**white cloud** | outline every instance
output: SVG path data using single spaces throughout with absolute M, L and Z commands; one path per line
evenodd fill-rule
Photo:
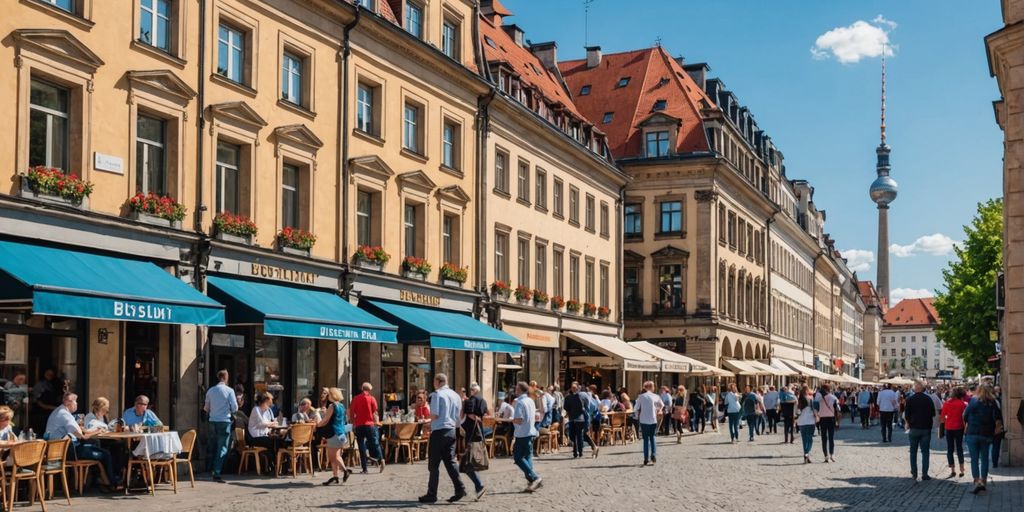
M 890 245 L 890 251 L 893 256 L 904 258 L 920 254 L 925 254 L 935 256 L 944 256 L 953 252 L 954 245 L 958 243 L 946 235 L 939 233 L 922 236 L 909 245 L 904 245 L 894 244 Z
M 847 259 L 847 265 L 850 270 L 857 272 L 867 272 L 871 267 L 871 265 L 875 260 L 873 252 L 869 250 L 855 249 L 848 249 L 850 250 L 841 251 L 842 256 Z
M 832 58 L 843 64 L 857 63 L 864 58 L 873 58 L 881 56 L 884 50 L 886 56 L 893 56 L 893 50 L 889 37 L 889 32 L 897 27 L 896 23 L 886 19 L 879 14 L 870 22 L 859 20 L 846 27 L 836 27 L 820 35 L 816 40 L 814 45 L 810 50 L 813 58 L 821 60 Z
M 934 295 L 933 291 L 926 289 L 898 288 L 890 291 L 890 307 L 905 299 L 912 298 L 924 298 L 931 297 Z

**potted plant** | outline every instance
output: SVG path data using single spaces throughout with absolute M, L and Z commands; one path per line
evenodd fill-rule
M 497 280 L 490 285 L 493 300 L 497 300 L 506 301 L 511 294 L 511 285 L 508 281 Z
M 581 304 L 578 300 L 574 299 L 569 299 L 571 300 L 566 301 L 565 306 L 568 313 L 574 314 L 578 314 L 581 308 Z
M 424 259 L 411 256 L 406 256 L 402 262 L 402 272 L 404 277 L 423 281 L 430 272 L 432 268 L 431 264 Z
M 285 227 L 275 237 L 278 249 L 282 252 L 295 255 L 309 257 L 311 248 L 316 244 L 316 237 L 308 231 L 291 227 Z
M 187 211 L 186 207 L 169 196 L 162 196 L 152 193 L 144 194 L 140 192 L 128 199 L 127 205 L 132 219 L 144 223 L 161 226 L 169 226 L 179 230 Z
M 222 212 L 215 217 L 213 222 L 215 229 L 215 236 L 221 240 L 251 245 L 258 230 L 255 222 L 246 216 L 242 215 L 236 215 L 229 212 Z
M 360 245 L 357 249 L 353 256 L 353 260 L 357 267 L 370 270 L 382 271 L 383 267 L 390 259 L 390 255 L 380 246 Z
M 74 173 L 65 173 L 62 169 L 43 166 L 36 166 L 21 174 L 21 197 L 27 197 L 50 203 L 80 207 L 85 199 L 90 195 L 94 187 L 93 183 L 80 178 Z
M 607 320 L 610 315 L 611 309 L 605 306 L 600 306 L 597 310 L 597 314 L 600 319 Z
M 514 294 L 518 304 L 525 305 L 532 298 L 533 294 L 533 290 L 525 285 L 520 285 L 516 287 Z
M 548 304 L 549 300 L 549 296 L 544 291 L 537 289 L 533 289 L 533 301 L 535 306 L 540 307 L 544 307 Z
M 562 309 L 565 305 L 565 300 L 561 295 L 556 295 L 551 298 L 550 302 L 552 311 L 558 311 Z
M 587 302 L 583 304 L 584 315 L 589 316 L 594 316 L 597 310 L 597 306 L 591 303 Z
M 457 288 L 461 288 L 467 279 L 468 277 L 468 267 L 459 267 L 451 263 L 444 263 L 440 269 L 439 273 L 443 285 Z

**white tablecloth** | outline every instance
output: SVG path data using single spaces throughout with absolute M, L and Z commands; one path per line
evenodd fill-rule
M 132 453 L 136 456 L 144 458 L 169 458 L 174 456 L 182 451 L 182 447 L 179 436 L 177 432 L 164 432 L 162 433 L 151 433 L 141 434 L 138 445 Z

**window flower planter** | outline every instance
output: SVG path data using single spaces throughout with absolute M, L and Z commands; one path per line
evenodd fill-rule
M 181 229 L 181 221 L 168 219 L 160 216 L 151 214 L 144 212 L 135 210 L 129 212 L 129 219 L 149 225 L 164 227 L 169 227 L 175 229 Z
M 357 259 L 355 262 L 355 266 L 360 269 L 369 270 L 380 272 L 383 270 L 383 263 L 376 261 Z
M 402 276 L 408 279 L 411 279 L 419 281 L 425 281 L 427 274 L 416 271 L 410 270 L 402 270 Z
M 390 259 L 390 255 L 384 251 L 382 247 L 378 246 L 359 245 L 352 257 L 353 262 L 356 267 L 361 269 L 382 272 L 384 264 Z
M 19 195 L 24 198 L 34 199 L 38 201 L 56 205 L 65 206 L 81 209 L 88 209 L 88 194 L 81 197 L 67 197 L 55 192 L 48 192 L 41 188 L 32 185 L 31 180 L 27 175 L 20 175 L 20 182 L 21 187 Z M 90 182 L 89 186 L 90 190 L 92 186 Z
M 215 238 L 223 241 L 247 245 L 253 245 L 253 235 L 237 235 L 223 232 L 218 230 L 215 234 Z
M 447 287 L 458 288 L 462 288 L 464 283 L 460 281 L 450 279 L 446 279 L 442 278 L 442 285 Z
M 501 302 L 507 302 L 512 292 L 510 283 L 505 281 L 497 280 L 491 284 L 490 288 L 493 300 Z
M 219 240 L 248 245 L 252 245 L 257 232 L 257 228 L 254 222 L 244 215 L 236 215 L 227 212 L 223 212 L 215 216 L 213 222 L 214 226 L 215 236 Z
M 284 245 L 279 244 L 278 248 L 280 252 L 291 255 L 305 257 L 310 257 L 310 249 L 303 249 L 291 247 Z
M 552 297 L 551 296 L 550 304 L 551 310 L 557 312 L 561 311 L 565 305 L 565 301 L 563 297 L 557 295 Z
M 126 205 L 129 210 L 129 218 L 136 221 L 151 225 L 181 229 L 181 223 L 187 212 L 186 207 L 169 196 L 162 196 L 152 193 L 144 194 L 140 192 L 126 201 Z
M 431 272 L 432 268 L 431 264 L 424 259 L 412 256 L 408 256 L 403 259 L 401 267 L 403 277 L 421 281 L 425 281 L 427 275 Z
M 574 315 L 578 315 L 583 306 L 576 300 L 570 300 L 566 302 L 566 309 L 567 313 Z
M 297 256 L 310 257 L 310 252 L 312 247 L 316 241 L 316 237 L 311 233 L 301 229 L 289 227 L 285 227 L 275 237 L 278 250 L 283 253 Z
M 462 288 L 464 283 L 468 278 L 468 267 L 459 267 L 451 263 L 446 262 L 441 266 L 439 273 L 442 285 L 444 286 L 456 288 Z

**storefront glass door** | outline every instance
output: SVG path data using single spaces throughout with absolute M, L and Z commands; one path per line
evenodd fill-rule
M 125 379 L 124 404 L 132 403 L 136 396 L 143 395 L 149 397 L 150 409 L 156 412 L 160 410 L 162 398 L 158 390 L 158 378 L 159 326 L 154 324 L 128 323 L 125 326 L 126 337 L 125 354 Z M 115 416 L 119 416 L 116 410 L 111 412 Z

